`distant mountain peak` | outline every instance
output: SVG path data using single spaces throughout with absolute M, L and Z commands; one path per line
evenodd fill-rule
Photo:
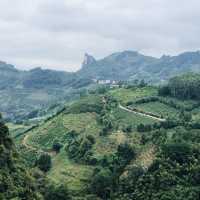
M 5 63 L 7 62 L 0 61 L 0 70 L 11 71 L 17 71 L 17 70 L 13 65 L 9 64 Z
M 123 53 L 121 54 L 132 55 L 136 55 L 140 54 L 136 51 L 126 50 L 120 53 Z
M 84 62 L 83 60 L 82 66 L 84 66 L 92 64 L 97 61 L 96 60 L 96 59 L 92 56 L 87 53 L 85 53 L 84 58 Z
M 36 67 L 32 69 L 31 68 L 30 72 L 41 71 L 42 71 L 42 68 L 40 67 Z

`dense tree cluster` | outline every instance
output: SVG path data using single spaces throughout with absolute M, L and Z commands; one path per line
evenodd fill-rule
M 63 144 L 57 139 L 56 138 L 53 142 L 53 144 L 52 148 L 55 152 L 59 153 L 57 152 L 60 152 L 60 150 L 63 146 Z
M 41 170 L 45 172 L 49 171 L 52 166 L 51 156 L 49 154 L 43 153 L 45 154 L 40 155 L 37 161 L 36 160 L 36 164 L 39 168 Z
M 135 159 L 136 155 L 135 149 L 129 144 L 128 143 L 124 143 L 119 145 L 116 152 L 111 155 L 107 156 L 104 156 L 100 162 L 100 166 L 94 170 L 94 173 L 91 179 L 90 188 L 91 192 L 104 200 L 111 199 L 115 199 L 116 192 L 118 191 L 119 187 L 119 179 L 121 175 L 126 167 L 131 161 Z
M 25 167 L 21 161 L 13 143 L 13 142 L 9 135 L 9 131 L 7 127 L 0 116 L 0 199 L 4 200 L 5 199 L 29 199 L 38 200 L 40 199 L 39 194 L 36 189 L 35 181 L 34 180 L 26 170 Z
M 150 140 L 155 143 L 159 146 L 157 157 L 148 169 L 144 170 L 139 167 L 134 167 L 128 171 L 127 176 L 123 177 L 119 183 L 119 192 L 116 199 L 126 200 L 131 199 L 144 200 L 160 200 L 158 199 L 166 200 L 170 199 L 177 200 L 198 200 L 200 196 L 200 158 L 199 156 L 200 154 L 198 146 L 199 142 L 199 137 L 197 132 L 193 130 L 187 130 L 183 127 L 176 131 L 173 135 L 171 135 L 169 141 L 169 136 L 167 132 L 159 130 L 152 134 Z
M 44 196 L 45 200 L 71 200 L 71 197 L 69 193 L 68 188 L 66 185 L 62 184 L 58 185 L 52 184 L 48 185 L 47 184 L 47 188 L 46 186 Z
M 190 73 L 179 76 L 178 76 L 171 79 L 170 80 L 167 86 L 161 87 L 159 93 L 164 96 L 169 95 L 177 98 L 184 99 L 200 99 L 200 74 L 197 74 Z
M 100 135 L 107 135 L 109 131 L 110 131 L 116 127 L 115 120 L 115 119 L 112 113 L 111 112 L 112 109 L 117 107 L 118 103 L 116 99 L 115 99 L 111 96 L 104 96 L 103 98 L 104 106 L 102 110 L 101 111 L 99 119 L 100 124 L 104 126 L 103 127 L 100 133 Z
M 69 157 L 69 158 L 73 159 L 77 162 L 81 162 L 89 164 L 96 164 L 97 161 L 96 160 L 93 156 L 92 148 L 95 143 L 95 139 L 92 135 L 88 135 L 84 137 L 84 136 L 82 137 L 77 134 L 74 134 L 74 131 L 72 137 L 68 139 L 68 143 L 66 144 L 65 149 L 66 150 Z

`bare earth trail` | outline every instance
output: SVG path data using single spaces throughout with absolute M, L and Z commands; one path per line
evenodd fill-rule
M 22 144 L 28 149 L 35 151 L 37 151 L 37 148 L 30 146 L 27 142 L 28 139 L 30 135 L 25 135 L 25 136 L 22 141 Z
M 161 118 L 149 115 L 150 114 L 139 112 L 140 111 L 135 111 L 123 106 L 120 104 L 119 103 L 119 108 L 125 111 L 132 113 L 137 114 L 141 116 L 147 117 L 161 122 L 166 121 L 166 119 Z
M 22 144 L 28 149 L 32 151 L 34 151 L 38 153 L 43 153 L 48 154 L 52 156 L 54 156 L 56 153 L 53 151 L 45 151 L 41 149 L 39 149 L 28 144 L 27 142 L 30 135 L 27 134 L 27 136 L 26 134 L 22 141 Z

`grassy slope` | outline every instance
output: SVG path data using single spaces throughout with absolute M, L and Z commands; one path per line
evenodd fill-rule
M 56 138 L 60 139 L 64 144 L 67 142 L 66 137 L 67 132 L 71 130 L 75 130 L 79 133 L 85 135 L 90 134 L 95 137 L 96 142 L 93 148 L 94 156 L 98 158 L 116 151 L 118 145 L 126 141 L 131 143 L 136 146 L 139 152 L 138 157 L 135 162 L 145 166 L 144 168 L 148 167 L 155 157 L 155 153 L 152 146 L 148 146 L 141 150 L 140 143 L 141 134 L 137 133 L 136 126 L 141 123 L 148 124 L 154 123 L 155 121 L 147 117 L 138 116 L 138 115 L 124 111 L 118 108 L 111 111 L 111 112 L 119 126 L 119 130 L 114 130 L 107 136 L 99 136 L 99 133 L 102 127 L 97 121 L 97 114 L 93 113 L 77 113 L 77 111 L 82 104 L 89 103 L 93 104 L 94 103 L 101 104 L 101 97 L 93 95 L 78 101 L 75 104 L 71 105 L 71 110 L 75 114 L 63 112 L 55 117 L 44 123 L 26 134 L 30 135 L 27 141 L 29 145 L 46 150 L 51 148 L 53 140 Z M 53 166 L 47 175 L 50 179 L 56 182 L 62 182 L 64 181 L 68 183 L 70 190 L 81 195 L 81 191 L 83 191 L 93 171 L 93 167 L 86 165 L 74 163 L 73 161 L 68 159 L 67 154 L 63 148 L 60 153 L 53 157 Z M 132 101 L 144 97 L 156 95 L 157 93 L 156 88 L 144 87 L 146 88 L 132 89 L 126 89 L 122 88 L 109 91 L 108 93 L 118 99 L 122 104 L 126 104 L 128 101 Z M 176 115 L 177 113 L 176 109 L 157 102 L 152 103 L 146 103 L 149 105 L 142 104 L 141 107 L 147 111 L 171 115 Z M 134 127 L 133 132 L 127 134 L 122 131 L 122 126 L 132 125 Z M 26 152 L 26 156 L 31 155 L 35 155 L 31 151 L 23 148 L 23 151 Z M 22 136 L 20 140 L 24 140 Z
M 123 127 L 125 125 L 132 125 L 133 128 L 136 129 L 137 125 L 141 124 L 139 123 L 148 124 L 152 124 L 157 121 L 156 120 L 146 117 L 141 116 L 136 114 L 127 112 L 119 108 L 117 108 L 113 113 L 116 118 L 117 122 L 119 126 L 119 127 Z
M 150 112 L 156 114 L 160 116 L 163 116 L 164 118 L 168 118 L 168 117 L 172 118 L 173 117 L 177 117 L 179 115 L 179 111 L 178 110 L 174 108 L 159 102 L 148 102 L 150 103 L 137 104 L 133 106 L 141 110 L 143 110 L 147 112 Z
M 89 179 L 93 171 L 93 167 L 90 166 L 77 164 L 73 162 L 74 161 L 68 159 L 66 153 L 64 149 L 62 149 L 62 150 L 58 155 L 53 158 L 53 165 L 52 169 L 48 172 L 48 177 L 52 180 L 57 183 L 64 182 L 67 184 L 68 184 L 69 189 L 74 192 L 78 191 L 79 192 L 85 189 L 85 181 L 86 183 L 88 178 Z
M 113 90 L 110 91 L 110 94 L 116 98 L 119 101 L 123 104 L 126 104 L 127 102 L 136 100 L 141 98 L 144 97 L 157 95 L 157 89 L 152 87 L 146 87 L 142 88 L 131 88 L 129 89 L 121 88 Z
M 53 143 L 54 139 L 59 139 L 59 140 L 64 142 L 66 137 L 67 132 L 71 130 L 75 130 L 75 131 L 83 133 L 91 134 L 93 135 L 99 132 L 99 128 L 96 121 L 96 115 L 93 113 L 70 114 L 61 113 L 61 114 L 50 120 L 45 123 L 37 128 L 33 129 L 32 131 L 27 134 L 31 135 L 29 137 L 29 144 L 32 146 L 44 149 L 48 149 L 51 148 Z

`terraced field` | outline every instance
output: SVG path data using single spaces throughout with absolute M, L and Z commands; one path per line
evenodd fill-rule
M 98 134 L 99 132 L 99 128 L 96 121 L 96 115 L 93 113 L 70 114 L 65 114 L 63 113 L 48 121 L 42 125 L 28 133 L 29 135 L 29 140 L 27 141 L 29 145 L 46 150 L 52 148 L 52 146 L 54 139 L 58 139 L 62 142 L 66 142 L 67 132 L 74 130 L 78 132 L 84 133 L 91 134 Z
M 118 108 L 114 110 L 113 115 L 114 115 L 116 119 L 116 123 L 120 126 L 118 127 L 123 127 L 125 125 L 131 125 L 136 131 L 137 126 L 142 123 L 145 124 L 152 124 L 158 121 L 153 119 L 152 119 L 148 117 L 141 116 L 136 114 L 125 111 L 119 108 Z
M 180 112 L 180 111 L 172 107 L 162 103 L 158 102 L 148 102 L 150 103 L 134 104 L 133 107 L 134 107 L 144 111 L 152 113 L 165 118 L 174 118 L 178 116 L 179 116 Z
M 19 133 L 31 127 L 29 126 L 28 126 L 21 124 L 7 123 L 6 125 L 8 126 L 11 136 L 14 137 Z
M 119 101 L 121 102 L 119 103 L 125 104 L 130 101 L 134 101 L 144 97 L 153 96 L 157 95 L 157 89 L 153 87 L 145 87 L 143 88 L 135 88 L 129 89 L 121 88 L 113 90 L 112 89 L 109 93 L 115 98 Z

